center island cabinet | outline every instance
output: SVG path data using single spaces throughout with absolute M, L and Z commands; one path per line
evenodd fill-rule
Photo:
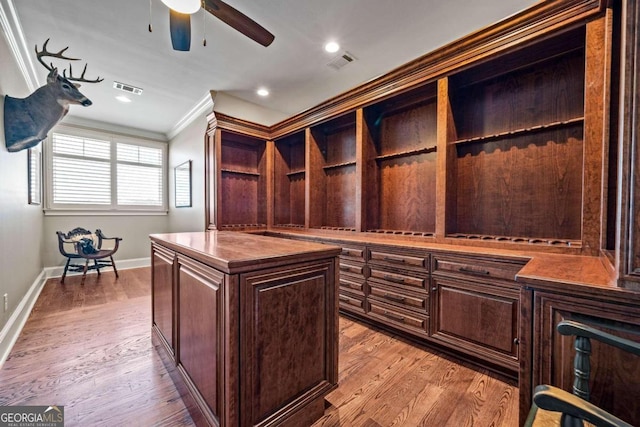
M 323 415 L 325 405 L 324 396 L 337 386 L 338 352 L 338 247 L 328 245 L 224 231 L 151 234 L 152 272 L 152 334 L 154 345 L 160 354 L 197 425 L 226 426 L 308 426 Z

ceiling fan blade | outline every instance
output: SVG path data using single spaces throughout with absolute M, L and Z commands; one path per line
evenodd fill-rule
M 270 45 L 274 39 L 274 35 L 247 16 L 220 0 L 203 0 L 205 10 L 218 18 L 233 28 L 265 47 Z
M 170 32 L 173 49 L 180 51 L 189 51 L 190 49 L 191 30 L 190 21 L 190 14 L 183 14 L 170 9 Z

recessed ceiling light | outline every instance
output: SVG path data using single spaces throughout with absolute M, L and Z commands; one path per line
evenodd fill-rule
M 326 51 L 330 53 L 334 53 L 338 51 L 340 49 L 340 45 L 336 42 L 333 41 L 326 43 L 324 47 Z
M 260 96 L 265 97 L 269 95 L 269 91 L 268 90 L 264 88 L 261 88 L 257 90 L 257 94 Z
M 115 97 L 118 101 L 125 103 L 129 103 L 133 101 L 127 97 L 123 95 L 119 95 Z

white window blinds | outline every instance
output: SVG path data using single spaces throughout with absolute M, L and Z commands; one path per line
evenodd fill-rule
M 163 188 L 162 181 L 162 153 L 160 149 L 117 143 L 117 173 L 118 179 L 117 190 L 117 205 L 156 206 L 162 206 L 163 202 L 162 193 Z
M 111 205 L 111 189 L 110 142 L 53 133 L 53 141 L 52 188 L 53 204 L 90 205 Z
M 124 142 L 59 133 L 53 133 L 51 149 L 51 181 L 49 209 L 120 210 L 165 210 L 165 148 L 162 143 L 153 144 Z

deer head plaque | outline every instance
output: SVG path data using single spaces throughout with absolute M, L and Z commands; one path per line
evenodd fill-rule
M 49 71 L 47 78 L 47 84 L 39 88 L 27 97 L 22 99 L 5 96 L 4 105 L 4 123 L 5 141 L 8 151 L 14 152 L 33 147 L 45 138 L 50 130 L 67 114 L 70 104 L 78 104 L 87 107 L 93 103 L 77 89 L 80 87 L 72 82 L 100 83 L 103 79 L 99 78 L 92 80 L 85 79 L 86 63 L 80 77 L 74 77 L 71 65 L 69 65 L 69 76 L 67 77 L 65 68 L 61 76 L 52 63 L 48 64 L 43 60 L 44 56 L 71 61 L 79 60 L 75 58 L 65 57 L 64 52 L 69 48 L 67 47 L 54 54 L 47 51 L 48 38 L 44 43 L 41 51 L 35 48 L 38 61 Z

